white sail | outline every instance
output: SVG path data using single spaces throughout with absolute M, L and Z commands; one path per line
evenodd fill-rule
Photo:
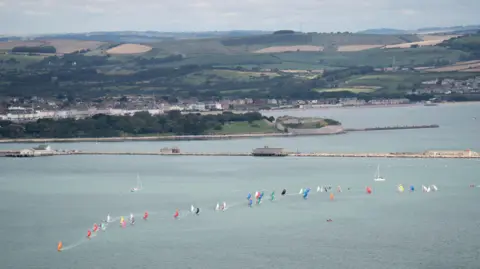
M 431 186 L 433 190 L 434 191 L 438 191 L 438 189 L 436 185 L 431 185 Z
M 218 202 L 215 208 L 216 211 L 217 209 L 217 212 L 220 208 L 220 206 Z
M 223 202 L 223 206 L 222 210 L 226 210 L 227 209 L 227 205 L 226 202 Z
M 142 182 L 141 182 L 139 174 L 137 174 L 137 189 L 140 190 L 143 188 Z
M 194 212 L 195 210 L 195 209 L 194 205 L 191 205 L 191 212 Z
M 325 188 L 326 187 L 322 186 L 321 185 L 320 192 L 324 192 Z
M 374 176 L 374 181 L 380 182 L 385 181 L 385 177 L 384 179 L 380 174 L 380 167 L 378 164 L 377 169 L 377 170 Z
M 106 221 L 107 223 L 111 222 L 111 218 L 109 214 L 108 213 Z
M 342 192 L 341 186 L 337 186 L 337 192 Z
M 319 185 L 317 188 L 317 191 L 318 193 L 321 189 Z
M 303 189 L 304 188 L 300 189 L 299 194 L 302 194 L 303 193 Z

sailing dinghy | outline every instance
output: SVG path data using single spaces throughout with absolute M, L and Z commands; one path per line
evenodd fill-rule
M 377 168 L 376 175 L 375 173 L 374 180 L 376 182 L 382 182 L 386 180 L 385 178 L 380 175 L 380 167 L 378 164 Z
M 142 183 L 138 174 L 137 175 L 137 183 L 135 187 L 131 189 L 131 192 L 136 192 L 142 190 L 142 187 L 143 189 Z

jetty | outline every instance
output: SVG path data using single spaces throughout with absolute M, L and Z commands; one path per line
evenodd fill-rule
M 344 158 L 431 158 L 433 159 L 438 158 L 443 159 L 447 158 L 452 159 L 480 159 L 480 154 L 470 150 L 436 151 L 412 152 L 369 153 L 352 153 L 330 152 L 313 152 L 309 153 L 291 152 L 286 151 L 282 148 L 273 148 L 266 147 L 254 149 L 252 152 L 182 152 L 177 148 L 166 148 L 156 151 L 135 152 L 121 151 L 82 151 L 74 150 L 68 151 L 40 150 L 0 151 L 0 156 L 9 157 L 31 157 L 54 156 L 92 155 L 131 155 L 170 156 L 179 156 L 230 157 L 292 157 L 299 158 L 303 157 Z

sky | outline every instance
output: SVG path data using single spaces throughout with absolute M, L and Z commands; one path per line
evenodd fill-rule
M 425 27 L 448 26 L 480 24 L 480 18 L 477 14 L 480 9 L 480 0 L 299 0 L 295 1 L 289 0 L 0 0 L 0 35 L 16 35 L 105 31 L 162 31 L 169 32 L 248 30 L 265 30 L 272 31 L 282 29 L 298 30 L 308 32 L 357 31 L 373 28 L 415 29 Z

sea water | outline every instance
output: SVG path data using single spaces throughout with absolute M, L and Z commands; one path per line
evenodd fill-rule
M 61 156 L 41 158 L 0 158 L 0 239 L 0 259 L 4 268 L 324 268 L 478 268 L 479 256 L 480 216 L 478 212 L 480 188 L 469 188 L 470 184 L 480 185 L 480 162 L 476 160 L 430 159 L 320 158 L 179 157 L 157 156 Z M 390 125 L 439 123 L 439 129 L 388 131 L 317 137 L 252 139 L 227 141 L 91 143 L 65 143 L 51 144 L 56 149 L 147 150 L 178 145 L 182 151 L 246 151 L 263 145 L 283 147 L 289 150 L 310 151 L 362 152 L 421 151 L 428 149 L 470 149 L 480 151 L 478 136 L 480 126 L 472 117 L 480 118 L 478 105 L 415 108 L 311 110 L 309 115 L 328 116 L 341 121 L 348 127 L 369 127 Z M 274 189 L 278 200 L 272 202 L 266 199 L 258 206 L 248 207 L 247 194 L 263 190 L 267 196 Z M 105 219 L 108 213 L 116 220 L 89 240 L 85 238 L 88 229 Z M 343 193 L 335 192 L 335 201 L 330 201 L 328 193 L 315 191 L 321 185 L 342 186 Z M 283 188 L 293 194 L 306 187 L 313 189 L 306 201 L 299 195 L 282 197 L 280 193 Z M 121 215 L 127 219 L 132 212 L 137 219 L 136 224 L 122 229 L 118 221 Z M 135 186 L 137 173 L 141 178 L 144 189 L 131 194 L 130 189 Z M 422 193 L 421 184 L 438 186 L 438 192 Z M 213 207 L 224 200 L 230 208 L 226 211 L 215 212 Z M 3 144 L 1 149 L 26 148 L 32 144 Z M 378 164 L 385 182 L 372 181 Z M 202 209 L 199 216 L 188 213 L 192 204 Z M 57 241 L 62 241 L 66 250 L 60 253 L 56 251 Z M 397 193 L 397 184 L 405 186 L 405 192 Z M 180 219 L 172 219 L 176 209 L 180 211 Z M 150 215 L 146 222 L 141 218 L 146 210 Z M 373 189 L 372 195 L 364 193 L 367 186 Z M 408 191 L 410 184 L 415 186 L 415 192 Z M 298 115 L 306 112 L 282 112 Z

